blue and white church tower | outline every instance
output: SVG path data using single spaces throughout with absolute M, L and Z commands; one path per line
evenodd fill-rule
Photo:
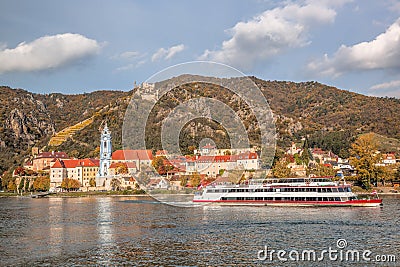
M 108 128 L 106 123 L 101 135 L 100 146 L 100 159 L 98 176 L 101 177 L 105 177 L 109 174 L 108 170 L 111 164 L 112 150 L 111 136 L 111 132 Z

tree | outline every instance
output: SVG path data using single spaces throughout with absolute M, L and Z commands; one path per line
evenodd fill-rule
M 7 190 L 10 192 L 15 192 L 16 188 L 16 186 L 15 181 L 11 180 L 10 179 L 7 186 Z
M 187 185 L 188 181 L 188 177 L 186 175 L 182 175 L 180 178 L 180 184 L 183 188 L 184 187 Z
M 317 176 L 334 176 L 336 172 L 332 167 L 326 166 L 322 164 L 316 164 L 315 169 L 314 167 L 311 171 L 311 173 L 316 175 Z
M 121 183 L 119 179 L 113 178 L 111 181 L 110 186 L 111 184 L 112 190 L 113 190 L 117 191 L 121 189 L 120 188 Z
M 272 172 L 274 177 L 279 178 L 286 178 L 291 176 L 291 171 L 287 166 L 287 162 L 284 160 L 278 160 L 273 167 Z
M 224 150 L 224 155 L 231 155 L 232 154 L 230 150 L 226 150 L 225 152 Z
M 39 176 L 34 180 L 33 187 L 35 191 L 48 191 L 50 187 L 50 178 L 47 176 Z
M 92 178 L 94 177 L 90 178 L 89 182 L 89 186 L 92 187 L 96 187 L 96 182 L 94 178 Z
M 311 159 L 313 158 L 312 155 L 312 154 L 309 148 L 308 140 L 306 138 L 303 145 L 303 150 L 300 158 L 303 163 L 304 163 L 307 167 Z
M 378 163 L 380 159 L 380 156 L 377 152 L 377 144 L 373 133 L 368 133 L 358 137 L 355 142 L 351 144 L 350 155 L 351 153 L 350 162 L 355 168 L 357 172 L 357 176 L 358 180 L 362 187 L 369 189 L 371 186 L 371 182 L 376 182 L 377 170 L 376 163 Z
M 201 181 L 201 177 L 197 172 L 190 174 L 190 184 L 192 187 L 196 187 L 196 188 L 200 185 Z
M 152 165 L 155 170 L 161 175 L 165 175 L 166 174 L 173 169 L 173 167 L 169 162 L 165 156 L 157 156 L 159 157 L 155 157 L 152 161 Z
M 128 168 L 126 164 L 124 163 L 117 163 L 116 166 L 116 174 L 127 174 L 128 172 Z
M 66 178 L 62 181 L 61 186 L 61 187 L 69 192 L 71 190 L 75 190 L 79 189 L 81 185 L 79 181 L 75 179 L 70 178 Z
M 385 182 L 393 180 L 394 175 L 395 177 L 395 173 L 394 170 L 389 166 L 378 166 L 377 169 L 377 182 L 379 182 L 379 179 L 382 184 L 382 186 L 385 186 Z

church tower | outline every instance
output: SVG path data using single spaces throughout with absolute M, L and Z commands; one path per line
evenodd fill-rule
M 111 164 L 112 147 L 111 140 L 111 133 L 107 126 L 107 123 L 106 123 L 101 135 L 100 146 L 100 160 L 98 176 L 103 177 L 107 176 L 108 174 L 108 170 Z

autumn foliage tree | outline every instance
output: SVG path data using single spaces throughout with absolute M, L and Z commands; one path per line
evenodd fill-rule
M 380 159 L 380 156 L 377 152 L 377 144 L 373 133 L 370 133 L 359 136 L 351 146 L 350 152 L 351 156 L 350 159 L 350 163 L 354 166 L 357 172 L 357 177 L 359 182 L 364 188 L 369 189 L 371 186 L 371 182 L 376 182 L 378 169 L 377 168 L 376 163 L 378 163 Z
M 195 172 L 190 175 L 190 185 L 193 187 L 198 187 L 200 185 L 201 181 L 201 177 L 199 173 Z
M 48 191 L 50 187 L 50 178 L 47 176 L 40 176 L 36 178 L 33 183 L 33 189 L 36 191 Z
M 166 174 L 173 169 L 173 167 L 169 162 L 165 156 L 157 156 L 159 157 L 155 157 L 152 161 L 152 165 L 155 170 L 161 175 L 165 175 Z
M 291 170 L 287 167 L 287 163 L 286 160 L 279 160 L 277 161 L 276 161 L 274 166 L 273 167 L 272 172 L 274 177 L 279 178 L 286 178 L 291 176 Z
M 66 178 L 62 181 L 61 186 L 61 187 L 69 192 L 71 190 L 75 190 L 79 189 L 81 185 L 79 181 L 75 179 L 70 178 Z
M 127 174 L 128 172 L 128 168 L 126 164 L 124 163 L 117 163 L 116 168 L 116 174 Z

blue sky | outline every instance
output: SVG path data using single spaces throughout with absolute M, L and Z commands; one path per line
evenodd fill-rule
M 65 93 L 80 93 L 103 89 L 130 90 L 133 86 L 134 81 L 143 82 L 152 75 L 172 65 L 195 60 L 209 60 L 230 65 L 248 75 L 253 75 L 266 80 L 317 81 L 340 88 L 368 95 L 400 97 L 400 1 L 347 0 L 271 1 L 254 0 L 244 1 L 130 1 L 126 0 L 114 1 L 53 1 L 1 0 L 0 8 L 0 84 L 40 93 L 60 92 Z

